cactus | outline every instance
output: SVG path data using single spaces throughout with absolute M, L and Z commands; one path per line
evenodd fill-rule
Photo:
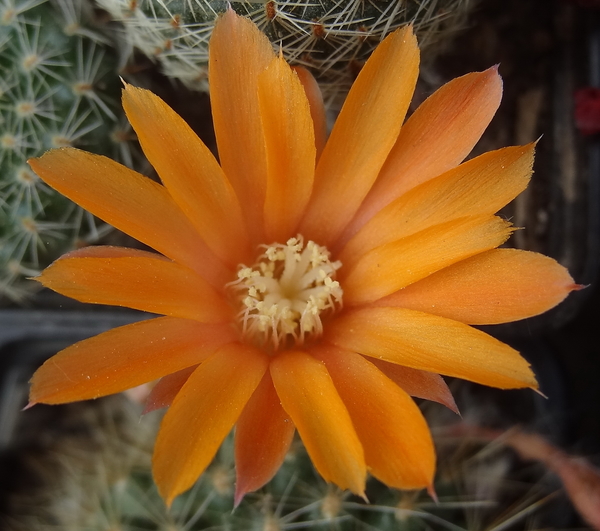
M 440 467 L 435 486 L 439 501 L 435 502 L 426 492 L 395 491 L 372 479 L 366 487 L 369 503 L 329 485 L 315 472 L 300 441 L 296 440 L 282 467 L 271 482 L 259 492 L 248 494 L 237 508 L 233 509 L 234 472 L 232 435 L 225 441 L 212 464 L 191 490 L 177 497 L 169 511 L 153 485 L 150 467 L 152 441 L 161 417 L 158 411 L 139 418 L 139 407 L 121 395 L 82 404 L 65 405 L 59 417 L 71 429 L 44 440 L 53 441 L 45 453 L 37 450 L 24 461 L 35 474 L 35 483 L 44 489 L 27 487 L 9 497 L 11 529 L 33 531 L 51 528 L 65 530 L 125 531 L 152 530 L 188 531 L 199 530 L 282 531 L 286 529 L 313 529 L 343 531 L 367 531 L 391 529 L 420 530 L 530 529 L 536 518 L 543 519 L 561 501 L 550 495 L 557 487 L 540 467 L 528 467 L 527 477 L 515 461 L 514 454 L 495 443 L 469 442 L 463 437 L 438 436 L 436 443 L 440 451 Z M 430 422 L 441 422 L 440 406 L 430 405 Z
M 252 19 L 265 33 L 291 64 L 302 64 L 310 67 L 323 87 L 326 101 L 336 103 L 348 89 L 357 70 L 385 35 L 404 24 L 413 23 L 423 51 L 427 52 L 445 36 L 460 28 L 475 0 L 409 0 L 405 1 L 375 0 L 234 0 L 229 3 L 235 11 Z M 130 44 L 158 62 L 167 76 L 178 79 L 191 89 L 207 90 L 207 44 L 215 17 L 226 9 L 229 2 L 223 0 L 98 0 L 100 5 L 124 25 L 127 40 Z
M 28 168 L 27 159 L 55 147 L 76 146 L 111 156 L 131 165 L 133 161 L 130 148 L 116 141 L 121 111 L 119 103 L 120 84 L 116 72 L 117 56 L 107 45 L 110 39 L 89 27 L 91 8 L 84 0 L 61 0 L 53 3 L 42 0 L 3 0 L 0 6 L 0 297 L 21 301 L 34 286 L 34 282 L 23 282 L 23 276 L 31 276 L 61 254 L 83 242 L 93 240 L 106 230 L 89 215 L 48 187 Z
M 36 273 L 61 254 L 81 244 L 92 243 L 107 231 L 106 227 L 42 183 L 26 164 L 26 160 L 51 148 L 72 145 L 109 156 L 129 166 L 135 165 L 138 154 L 130 145 L 131 134 L 118 103 L 119 83 L 116 73 L 119 62 L 107 35 L 93 27 L 93 10 L 88 0 L 0 0 L 0 300 L 22 301 L 36 285 L 22 279 Z M 336 106 L 351 83 L 353 74 L 383 36 L 408 21 L 412 21 L 425 50 L 445 32 L 459 27 L 475 0 L 438 0 L 397 2 L 388 0 L 319 0 L 241 1 L 232 1 L 234 9 L 252 18 L 292 63 L 308 65 L 319 78 L 328 102 Z M 159 62 L 165 74 L 197 89 L 206 89 L 207 44 L 215 17 L 227 8 L 226 0 L 100 0 L 100 4 L 125 25 L 127 42 Z

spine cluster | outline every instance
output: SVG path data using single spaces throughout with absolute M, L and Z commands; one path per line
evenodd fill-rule
M 18 460 L 27 463 L 37 482 L 10 495 L 7 501 L 12 531 L 82 530 L 99 531 L 274 531 L 297 530 L 335 531 L 374 531 L 395 530 L 418 531 L 492 531 L 539 528 L 556 519 L 556 480 L 542 467 L 528 462 L 526 470 L 515 461 L 515 456 L 500 444 L 442 435 L 448 418 L 439 406 L 425 407 L 429 418 L 439 430 L 436 444 L 441 454 L 439 471 L 435 485 L 438 501 L 434 501 L 425 491 L 395 491 L 371 478 L 367 484 L 368 503 L 327 483 L 317 475 L 300 441 L 295 439 L 283 465 L 271 482 L 257 492 L 247 494 L 238 507 L 233 507 L 235 480 L 233 436 L 227 438 L 209 468 L 191 489 L 177 498 L 170 509 L 166 508 L 154 485 L 151 469 L 152 444 L 161 416 L 157 411 L 140 417 L 140 410 L 121 394 L 88 403 L 83 424 L 80 404 L 61 406 L 70 426 L 87 426 L 83 429 L 64 432 L 58 437 L 44 437 L 37 443 L 51 445 L 44 453 L 24 444 L 19 450 L 31 454 Z M 479 406 L 468 409 L 469 419 L 479 412 Z
M 267 34 L 277 51 L 281 50 L 288 63 L 308 66 L 318 78 L 329 104 L 335 105 L 346 92 L 358 70 L 376 46 L 388 33 L 405 24 L 412 23 L 418 36 L 422 50 L 429 50 L 446 36 L 462 27 L 468 12 L 477 0 L 230 0 L 98 0 L 99 4 L 124 25 L 127 41 L 159 64 L 166 75 L 179 80 L 192 89 L 207 90 L 207 45 L 215 18 L 230 5 L 239 14 L 249 17 Z
M 90 0 L 0 0 L 0 300 L 21 301 L 36 284 L 22 281 L 24 277 L 32 276 L 63 253 L 80 245 L 94 242 L 107 229 L 82 210 L 43 184 L 25 162 L 51 148 L 72 146 L 107 155 L 132 167 L 135 156 L 130 143 L 133 136 L 124 119 L 119 102 L 120 83 L 117 74 L 118 67 L 135 48 L 157 62 L 166 75 L 181 81 L 191 89 L 207 89 L 208 40 L 216 17 L 231 5 L 237 12 L 252 19 L 291 63 L 308 66 L 319 80 L 327 102 L 334 107 L 340 102 L 362 64 L 383 37 L 401 25 L 413 23 L 424 51 L 445 35 L 459 28 L 476 0 L 231 0 L 98 0 L 98 4 L 123 26 L 126 46 L 120 46 L 120 61 L 110 45 L 115 39 L 95 23 L 95 13 Z
M 65 251 L 96 239 L 107 229 L 78 207 L 45 185 L 29 167 L 26 161 L 52 148 L 72 146 L 107 155 L 131 165 L 132 159 L 119 101 L 120 83 L 116 74 L 117 59 L 109 44 L 109 37 L 93 27 L 91 4 L 84 0 L 1 0 L 0 5 L 0 299 L 20 301 L 36 283 L 23 281 L 23 277 L 34 275 Z

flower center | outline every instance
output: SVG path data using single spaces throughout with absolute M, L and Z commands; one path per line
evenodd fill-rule
M 239 316 L 244 336 L 262 347 L 272 346 L 276 350 L 288 344 L 292 340 L 297 344 L 302 344 L 307 338 L 320 336 L 323 330 L 322 317 L 324 312 L 331 312 L 342 305 L 342 290 L 335 278 L 336 271 L 341 267 L 340 261 L 330 262 L 328 249 L 310 241 L 304 246 L 303 237 L 288 239 L 286 244 L 269 245 L 253 267 L 241 266 L 238 272 L 238 280 L 230 284 L 238 293 L 242 306 Z

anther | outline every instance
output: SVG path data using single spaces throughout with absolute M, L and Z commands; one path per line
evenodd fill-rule
M 322 317 L 324 313 L 333 311 L 341 306 L 343 292 L 339 284 L 335 279 L 336 272 L 341 266 L 341 262 L 331 262 L 327 249 L 311 241 L 304 246 L 303 237 L 288 239 L 287 244 L 276 244 L 265 246 L 265 250 L 253 267 L 241 266 L 238 272 L 238 280 L 229 285 L 236 291 L 242 306 L 239 317 L 243 334 L 248 339 L 264 347 L 271 346 L 275 351 L 291 342 L 301 344 L 310 337 L 317 337 L 323 333 Z

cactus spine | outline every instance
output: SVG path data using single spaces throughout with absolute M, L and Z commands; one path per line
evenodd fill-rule
M 83 242 L 94 240 L 104 229 L 90 216 L 44 184 L 25 163 L 29 157 L 38 156 L 50 148 L 74 146 L 120 158 L 118 150 L 130 151 L 114 140 L 121 112 L 119 102 L 119 81 L 116 75 L 116 56 L 107 45 L 110 39 L 90 27 L 91 7 L 85 0 L 58 0 L 54 3 L 43 0 L 3 0 L 0 4 L 0 299 L 22 300 L 34 286 L 33 282 L 23 282 L 23 276 L 31 276 L 61 254 Z M 123 162 L 133 162 L 131 156 Z
M 117 20 L 123 23 L 127 40 L 130 44 L 158 62 L 166 75 L 179 80 L 192 89 L 207 90 L 207 44 L 215 18 L 226 9 L 229 3 L 236 12 L 252 19 L 269 37 L 276 49 L 280 48 L 289 63 L 308 65 L 319 80 L 328 100 L 338 100 L 349 87 L 356 71 L 386 34 L 407 23 L 414 24 L 422 50 L 426 51 L 446 36 L 461 27 L 470 8 L 475 4 L 475 0 L 346 0 L 234 0 L 230 2 L 222 0 L 99 0 L 99 4 Z
M 313 529 L 326 531 L 423 530 L 453 531 L 457 530 L 530 529 L 537 517 L 548 517 L 556 487 L 541 467 L 529 469 L 528 479 L 522 479 L 523 470 L 515 467 L 514 455 L 496 443 L 469 442 L 462 438 L 437 436 L 436 445 L 440 451 L 440 470 L 436 479 L 437 504 L 425 491 L 395 491 L 372 479 L 366 484 L 369 504 L 324 482 L 316 473 L 300 441 L 296 439 L 283 465 L 271 482 L 258 492 L 248 494 L 237 508 L 233 509 L 234 472 L 233 435 L 227 438 L 209 468 L 191 489 L 177 498 L 169 511 L 155 489 L 150 468 L 152 442 L 161 417 L 160 411 L 140 417 L 140 408 L 120 394 L 88 403 L 60 406 L 72 424 L 85 410 L 85 430 L 65 433 L 52 442 L 43 459 L 39 450 L 27 460 L 37 476 L 39 487 L 11 494 L 9 501 L 14 531 L 40 531 L 44 529 L 114 531 L 165 530 L 174 531 L 217 530 L 240 531 L 282 531 L 288 529 Z M 447 423 L 446 415 L 436 404 L 430 406 L 435 422 Z

